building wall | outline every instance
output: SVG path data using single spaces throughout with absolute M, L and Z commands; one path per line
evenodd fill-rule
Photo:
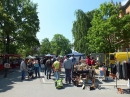
M 119 16 L 120 18 L 124 16 L 125 13 L 123 9 L 121 13 Z
M 126 9 L 125 12 L 126 14 L 130 13 L 130 3 L 129 5 Z
M 119 16 L 120 18 L 124 16 L 126 14 L 130 14 L 130 1 L 128 1 L 127 4 L 122 7 L 122 12 Z M 122 46 L 116 51 L 121 52 L 126 51 L 126 48 L 130 48 L 130 44 L 127 45 L 127 46 L 122 42 L 121 41 Z

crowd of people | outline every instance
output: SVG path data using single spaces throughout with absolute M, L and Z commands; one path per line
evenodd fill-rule
M 25 78 L 25 74 L 26 70 L 28 73 L 28 77 L 29 79 L 31 78 L 35 78 L 39 77 L 40 79 L 40 70 L 45 75 L 47 79 L 51 79 L 51 75 L 54 75 L 55 79 L 58 80 L 60 78 L 61 68 L 64 68 L 65 72 L 65 83 L 69 83 L 70 85 L 71 81 L 71 73 L 73 70 L 74 66 L 76 63 L 81 61 L 81 57 L 79 57 L 79 60 L 76 59 L 74 55 L 70 56 L 65 56 L 62 58 L 58 56 L 57 57 L 49 56 L 44 56 L 43 58 L 39 59 L 23 59 L 23 60 L 20 65 L 20 68 L 22 72 L 22 75 L 21 80 L 24 80 Z M 93 56 L 91 59 L 88 55 L 86 58 L 86 64 L 90 65 L 94 65 L 95 63 Z

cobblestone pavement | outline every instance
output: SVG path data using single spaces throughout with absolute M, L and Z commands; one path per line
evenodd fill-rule
M 54 85 L 54 78 L 52 75 L 52 79 L 48 80 L 46 78 L 43 73 L 42 71 L 41 74 L 41 78 L 31 79 L 27 79 L 27 78 L 23 81 L 20 80 L 20 77 L 21 73 L 18 69 L 14 71 L 16 72 L 9 73 L 8 77 L 6 78 L 1 77 L 3 75 L 0 75 L 0 93 L 0 97 L 67 97 L 65 96 L 70 97 L 94 97 L 98 96 L 99 97 L 130 97 L 130 94 L 119 94 L 115 88 L 113 86 L 107 85 L 102 86 L 101 90 L 96 89 L 96 90 L 89 91 L 85 89 L 86 90 L 82 90 L 82 88 L 71 85 L 64 84 L 64 89 L 57 90 Z M 125 85 L 124 88 L 126 88 Z M 123 87 L 122 85 L 121 87 Z

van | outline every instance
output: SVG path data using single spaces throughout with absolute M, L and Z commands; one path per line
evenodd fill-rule
M 128 57 L 130 57 L 130 53 L 129 51 L 127 55 L 127 52 L 117 52 L 115 53 L 105 53 L 107 54 L 101 53 L 91 53 L 91 57 L 92 55 L 96 61 L 97 62 L 102 64 L 103 63 L 104 63 L 108 66 L 110 66 L 110 64 L 115 64 L 118 60 L 120 62 L 124 61 L 128 61 Z
M 91 53 L 91 57 L 92 55 L 96 61 L 97 62 L 101 64 L 105 63 L 107 66 L 110 66 L 110 64 L 115 64 L 115 58 L 114 53 L 105 53 L 107 54 L 101 53 Z
M 105 56 L 105 64 L 108 66 L 110 66 L 110 64 L 115 64 L 115 57 L 114 53 L 106 53 Z
M 126 53 L 128 52 L 116 52 L 115 55 L 115 59 L 116 63 L 117 61 L 121 62 L 124 61 L 128 61 L 128 60 L 130 56 L 130 52 Z

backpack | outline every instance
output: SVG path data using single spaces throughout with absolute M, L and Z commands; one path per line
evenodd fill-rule
M 62 80 L 64 79 L 59 78 L 61 79 L 59 79 L 55 81 L 55 85 L 56 89 L 62 89 L 63 88 L 63 84 Z
M 74 62 L 76 59 L 77 58 L 72 58 L 72 62 Z
M 47 60 L 46 65 L 46 67 L 52 67 L 52 61 L 51 60 Z

